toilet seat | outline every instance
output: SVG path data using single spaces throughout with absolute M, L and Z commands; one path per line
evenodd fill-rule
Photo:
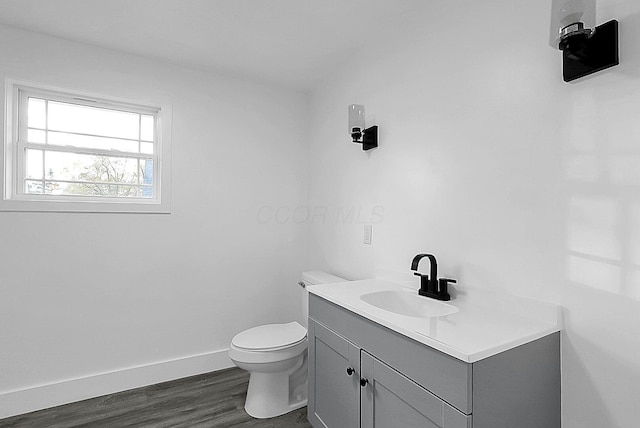
M 255 352 L 265 352 L 281 350 L 296 346 L 306 340 L 307 332 L 305 328 L 296 321 L 283 324 L 273 324 L 263 325 L 249 329 L 237 334 L 232 340 L 231 344 L 238 349 Z
M 299 357 L 307 348 L 307 330 L 296 321 L 284 324 L 274 324 L 264 325 L 248 329 L 233 337 L 229 350 L 229 355 L 232 360 L 239 362 L 257 364 L 268 364 L 280 362 Z
M 229 350 L 229 356 L 238 366 L 240 363 L 261 364 L 268 364 L 284 362 L 288 360 L 297 358 L 307 351 L 308 343 L 306 336 L 301 342 L 274 350 L 261 350 L 255 351 L 237 347 L 231 343 Z

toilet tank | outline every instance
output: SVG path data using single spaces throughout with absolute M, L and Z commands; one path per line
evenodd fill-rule
M 331 283 L 347 281 L 346 279 L 333 275 L 323 271 L 309 271 L 302 273 L 302 278 L 299 284 L 301 286 L 302 324 L 305 328 L 308 327 L 308 292 L 305 287 L 311 285 Z

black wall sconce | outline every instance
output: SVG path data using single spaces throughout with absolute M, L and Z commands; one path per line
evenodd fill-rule
M 364 150 L 366 151 L 378 147 L 378 126 L 373 126 L 365 129 L 365 117 L 364 106 L 354 104 L 349 106 L 349 112 L 348 116 L 349 122 L 349 126 L 348 130 L 353 142 L 362 144 Z
M 599 26 L 595 25 L 595 0 L 554 0 L 552 10 L 551 42 L 553 46 L 563 51 L 563 78 L 566 83 L 619 64 L 618 31 L 618 21 L 612 20 Z M 596 27 L 591 29 L 588 25 Z

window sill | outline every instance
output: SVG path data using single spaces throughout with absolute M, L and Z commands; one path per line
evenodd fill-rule
M 145 203 L 124 201 L 118 202 L 82 201 L 75 202 L 63 201 L 42 201 L 10 199 L 0 200 L 0 212 L 67 212 L 90 213 L 134 213 L 157 214 L 171 214 L 170 202 L 154 203 Z

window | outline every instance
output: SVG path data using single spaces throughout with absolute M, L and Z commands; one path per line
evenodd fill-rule
M 161 123 L 165 118 L 165 109 L 76 93 L 65 92 L 13 83 L 7 83 L 7 113 L 4 158 L 4 191 L 2 208 L 33 211 L 121 211 L 168 212 L 167 171 L 168 167 L 167 150 L 162 151 L 166 140 Z

